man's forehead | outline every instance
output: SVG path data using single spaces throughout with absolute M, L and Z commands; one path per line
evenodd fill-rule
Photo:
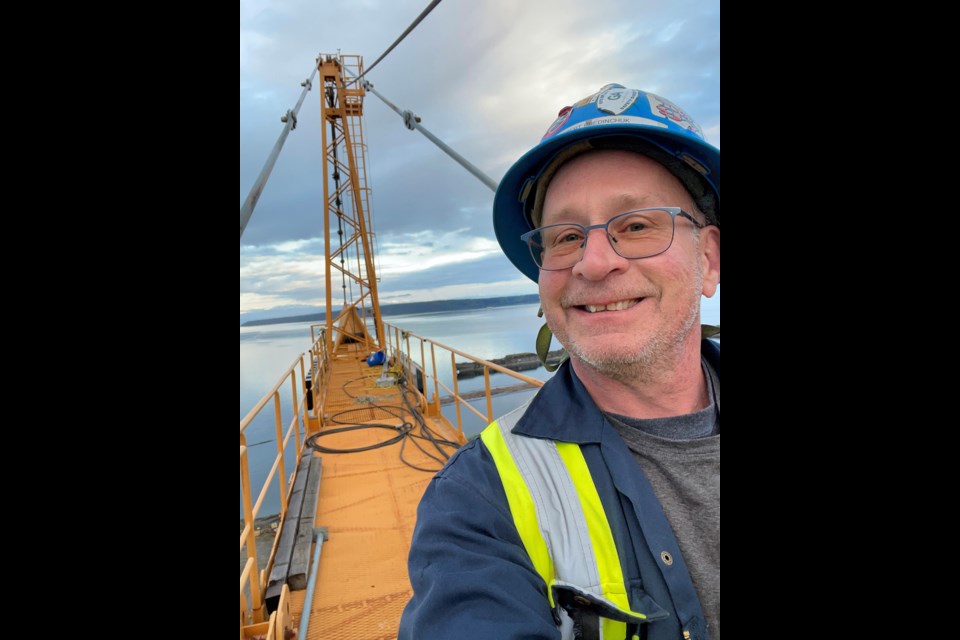
M 694 199 L 681 181 L 666 168 L 655 160 L 634 152 L 617 150 L 601 150 L 586 153 L 572 159 L 559 169 L 545 192 L 543 215 L 544 222 L 583 216 L 596 212 L 581 210 L 585 205 L 611 216 L 635 209 L 669 206 L 680 207 L 689 210 L 695 209 Z M 570 198 L 570 192 L 563 185 L 583 170 L 604 171 L 603 165 L 614 166 L 622 178 L 605 187 L 600 184 L 577 184 L 573 189 L 574 197 Z M 596 160 L 601 162 L 599 170 L 595 164 Z M 568 197 L 560 197 L 561 190 Z M 632 180 L 631 176 L 636 176 L 636 182 Z
M 620 193 L 612 192 L 609 197 L 602 197 L 599 201 L 595 199 L 592 204 L 602 212 L 611 216 L 632 210 L 660 206 L 675 206 L 665 202 L 666 197 L 649 193 Z M 574 220 L 581 217 L 589 216 L 590 211 L 585 211 L 578 203 L 568 203 L 552 206 L 548 204 L 545 208 L 545 219 L 557 219 Z

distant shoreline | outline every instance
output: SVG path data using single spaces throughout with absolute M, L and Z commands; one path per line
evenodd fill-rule
M 489 298 L 474 298 L 388 304 L 381 305 L 381 314 L 386 315 L 400 315 L 452 311 L 458 311 L 496 307 L 539 303 L 539 294 Z M 298 323 L 312 321 L 320 321 L 325 319 L 325 311 L 321 310 L 310 314 L 245 321 L 240 327 L 250 327 L 277 324 Z

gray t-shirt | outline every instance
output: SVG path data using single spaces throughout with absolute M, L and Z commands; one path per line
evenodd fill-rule
M 692 414 L 666 418 L 645 420 L 610 414 L 605 415 L 624 440 L 647 477 L 672 527 L 702 604 L 711 640 L 720 640 L 720 379 L 704 359 L 703 363 L 712 402 L 706 409 Z

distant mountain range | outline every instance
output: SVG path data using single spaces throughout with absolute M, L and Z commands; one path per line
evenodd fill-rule
M 539 295 L 535 294 L 530 295 L 487 298 L 458 299 L 403 303 L 387 304 L 381 305 L 381 312 L 383 316 L 394 315 L 403 315 L 452 311 L 457 311 L 524 304 L 539 303 Z M 295 323 L 325 320 L 325 311 L 321 308 L 319 311 L 303 315 L 259 319 L 243 322 L 240 326 L 244 327 L 286 323 Z M 339 308 L 334 311 L 339 313 Z

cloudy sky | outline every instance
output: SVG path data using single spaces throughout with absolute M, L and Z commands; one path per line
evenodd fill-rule
M 510 164 L 538 141 L 560 109 L 612 82 L 652 91 L 681 105 L 702 127 L 710 143 L 720 146 L 720 0 L 444 0 L 411 35 L 366 77 L 399 108 L 419 114 L 423 125 L 498 182 Z M 516 271 L 499 250 L 492 228 L 492 192 L 421 135 L 407 130 L 399 117 L 372 94 L 365 101 L 368 171 L 378 251 L 381 303 L 536 293 L 536 286 Z M 428 0 L 240 0 L 240 201 L 242 205 L 282 129 L 280 116 L 294 106 L 318 53 L 360 54 L 369 66 L 429 4 Z M 323 201 L 319 93 L 315 82 L 240 245 L 240 320 L 300 313 L 323 305 Z

